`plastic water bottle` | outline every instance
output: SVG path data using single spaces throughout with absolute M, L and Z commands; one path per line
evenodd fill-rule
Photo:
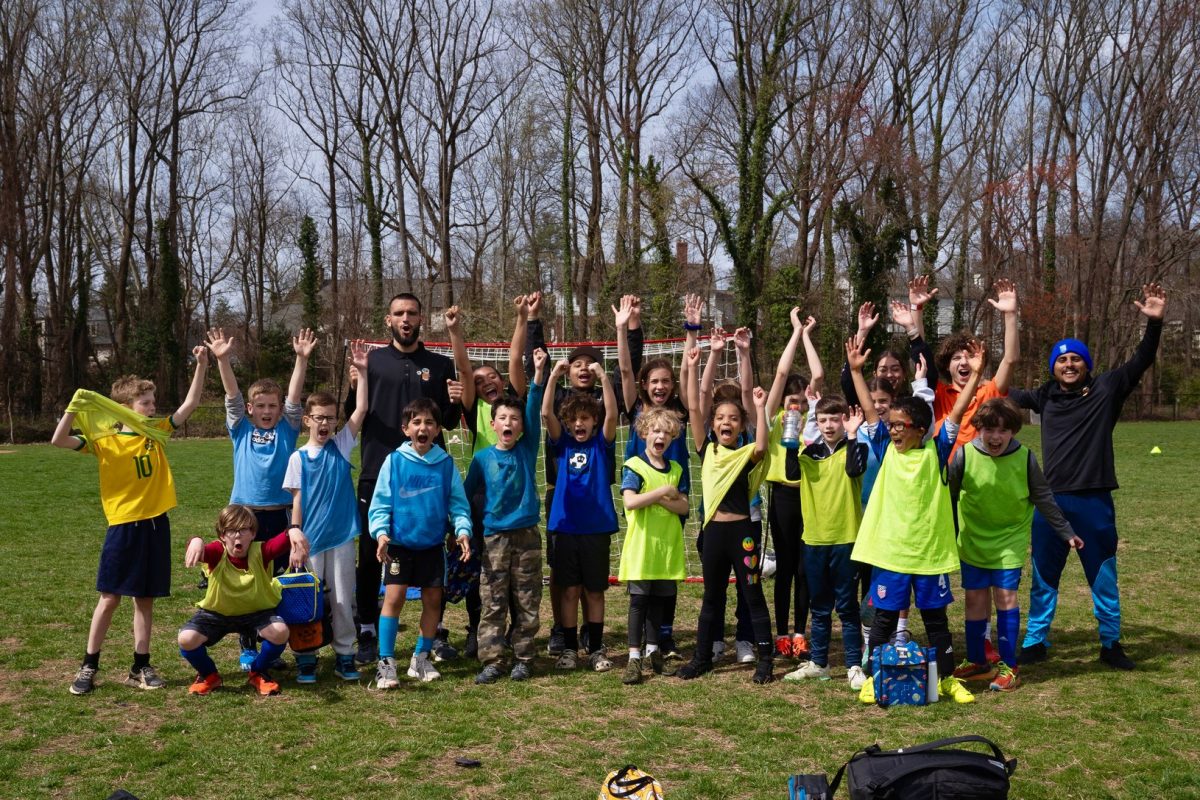
M 784 447 L 790 449 L 798 449 L 800 445 L 801 413 L 799 405 L 795 403 L 790 403 L 783 416 L 781 442 Z

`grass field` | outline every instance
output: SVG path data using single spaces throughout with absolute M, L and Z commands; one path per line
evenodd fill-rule
M 191 673 L 176 651 L 175 634 L 199 596 L 196 572 L 181 567 L 186 536 L 207 533 L 230 488 L 230 445 L 216 440 L 173 442 L 170 451 L 182 505 L 171 513 L 176 561 L 173 596 L 157 604 L 152 652 L 170 687 L 145 694 L 121 685 L 131 652 L 130 604 L 118 610 L 94 694 L 76 698 L 66 691 L 81 656 L 94 597 L 94 571 L 104 530 L 93 459 L 45 446 L 11 447 L 0 455 L 0 603 L 0 797 L 104 798 L 121 786 L 141 798 L 593 798 L 606 771 L 633 762 L 661 779 L 669 798 L 783 798 L 788 773 L 833 771 L 857 749 L 875 741 L 890 748 L 950 735 L 982 732 L 1019 760 L 1013 798 L 1200 797 L 1200 634 L 1194 621 L 1200 569 L 1200 493 L 1197 488 L 1200 423 L 1125 423 L 1117 428 L 1118 516 L 1126 649 L 1140 664 L 1136 673 L 1119 674 L 1099 665 L 1089 595 L 1077 563 L 1067 567 L 1051 662 L 1024 671 L 1025 684 L 1011 696 L 981 695 L 974 705 L 890 709 L 860 706 L 842 679 L 819 685 L 752 685 L 748 667 L 723 666 L 713 675 L 687 684 L 669 678 L 625 688 L 619 670 L 606 674 L 553 674 L 549 658 L 540 657 L 534 681 L 477 688 L 471 680 L 479 665 L 461 660 L 445 666 L 443 680 L 381 695 L 337 680 L 324 657 L 318 685 L 299 688 L 287 673 L 282 697 L 252 697 L 237 681 L 236 646 L 227 640 L 213 652 L 231 687 L 204 699 L 187 696 Z M 623 653 L 625 596 L 616 588 L 609 595 L 608 638 L 611 652 Z M 676 631 L 690 648 L 700 588 L 687 586 L 681 599 Z M 412 648 L 414 608 L 408 607 L 399 649 Z M 464 771 L 453 764 L 458 755 L 480 759 L 483 768 Z M 961 648 L 961 602 L 950 610 L 957 645 Z M 460 632 L 464 615 L 455 607 L 451 627 Z M 1036 428 L 1023 437 L 1036 444 Z

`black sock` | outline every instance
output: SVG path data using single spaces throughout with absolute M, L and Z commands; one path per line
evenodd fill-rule
M 602 639 L 604 622 L 586 622 L 588 631 L 588 644 L 589 654 L 596 652 L 602 649 Z
M 100 657 L 100 650 L 95 653 L 86 653 L 81 666 L 90 666 L 94 669 L 98 669 Z
M 564 627 L 563 630 L 565 650 L 577 651 L 579 647 L 578 638 L 578 628 L 572 627 L 570 628 Z
M 135 672 L 139 671 L 150 664 L 150 653 L 139 653 L 135 652 L 134 657 L 132 670 Z

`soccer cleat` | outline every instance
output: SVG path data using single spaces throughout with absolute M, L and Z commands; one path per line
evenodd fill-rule
M 614 663 L 608 658 L 603 647 L 601 649 L 591 653 L 588 657 L 590 667 L 595 672 L 606 672 L 614 668 Z
M 1018 661 L 1022 665 L 1036 664 L 1048 660 L 1047 646 L 1043 641 L 1036 644 L 1025 646 L 1021 649 Z
M 987 681 L 991 680 L 996 674 L 996 667 L 986 661 L 982 663 L 974 663 L 968 660 L 964 660 L 953 672 L 953 677 L 966 681 L 968 680 Z
M 378 658 L 378 641 L 375 632 L 359 632 L 357 651 L 355 655 L 355 659 L 358 663 L 363 665 L 375 662 Z
M 123 683 L 128 686 L 145 690 L 159 689 L 165 687 L 165 681 L 160 677 L 152 666 L 148 665 L 139 670 L 131 670 Z
M 204 677 L 197 675 L 194 681 L 189 688 L 189 694 L 204 696 L 223 685 L 223 680 L 218 672 L 214 672 L 209 675 Z
M 374 682 L 376 689 L 383 690 L 388 690 L 396 688 L 399 684 L 397 679 L 395 659 L 391 657 L 383 657 L 378 660 L 377 668 Z
M 855 665 L 847 669 L 847 678 L 849 685 L 852 690 L 859 691 L 865 683 L 867 679 L 862 667 Z
M 756 668 L 752 679 L 755 684 L 765 684 L 773 682 L 774 678 L 773 671 L 773 660 L 771 656 L 767 656 L 758 658 Z
M 433 641 L 432 654 L 432 660 L 437 663 L 447 662 L 458 658 L 458 651 L 449 643 L 447 639 L 440 635 Z
M 1120 642 L 1116 641 L 1111 647 L 1102 647 L 1099 656 L 1100 661 L 1115 669 L 1126 670 L 1135 670 L 1136 664 L 1126 655 Z
M 859 691 L 859 701 L 864 704 L 871 705 L 875 704 L 876 700 L 873 684 L 873 678 L 868 675 Z
M 664 674 L 665 665 L 664 658 L 661 650 L 655 650 L 645 659 L 643 659 L 643 670 L 644 672 L 648 662 L 651 671 L 655 674 L 660 675 Z
M 70 692 L 75 695 L 83 695 L 92 691 L 95 686 L 95 676 L 98 670 L 94 667 L 85 663 L 80 668 L 73 682 L 69 688 Z
M 808 679 L 825 680 L 830 680 L 830 671 L 828 666 L 820 666 L 812 661 L 806 661 L 800 664 L 798 668 L 788 673 L 784 677 L 784 681 L 794 682 Z
M 266 673 L 250 671 L 247 683 L 256 690 L 260 696 L 268 696 L 277 695 L 281 692 L 279 684 L 276 682 Z
M 939 697 L 948 697 L 958 704 L 966 704 L 975 702 L 975 696 L 966 687 L 962 680 L 952 676 L 939 680 L 938 685 Z
M 985 657 L 986 661 L 993 665 L 997 665 L 1000 661 L 1000 656 L 993 644 L 990 638 L 984 638 L 984 645 Z
M 559 655 L 555 663 L 555 669 L 562 670 L 573 670 L 577 668 L 578 664 L 578 655 L 576 651 L 569 649 L 564 649 Z
M 991 691 L 1002 692 L 1009 692 L 1015 690 L 1020 684 L 1018 670 L 1007 665 L 1009 664 L 1002 662 L 998 665 L 997 674 L 990 683 L 989 688 Z
M 741 640 L 735 640 L 736 662 L 740 664 L 745 664 L 754 663 L 756 660 L 753 643 Z
M 775 652 L 779 657 L 788 658 L 793 655 L 792 646 L 792 637 L 788 635 L 776 636 L 774 643 Z
M 642 670 L 643 668 L 642 659 L 634 657 L 630 657 L 621 682 L 627 685 L 635 685 L 640 683 L 642 678 Z
M 683 680 L 690 680 L 695 679 L 713 670 L 713 661 L 698 661 L 694 659 L 682 666 L 676 671 L 675 676 Z
M 407 672 L 408 677 L 417 679 L 422 682 L 430 682 L 434 680 L 439 679 L 441 675 L 434 666 L 428 653 L 415 654 L 411 657 L 409 666 Z
M 360 674 L 355 664 L 354 657 L 348 654 L 336 654 L 335 661 L 334 674 L 339 678 L 346 681 L 358 681 L 360 678 Z
M 554 656 L 558 656 L 562 654 L 566 648 L 565 641 L 565 635 L 561 627 L 556 626 L 551 629 L 547 650 L 549 655 Z
M 810 658 L 810 649 L 807 640 L 803 634 L 794 634 L 792 638 L 792 645 L 791 652 L 793 657 L 802 660 Z
M 474 680 L 475 684 L 480 685 L 489 685 L 493 684 L 503 676 L 503 670 L 498 664 L 492 663 L 485 666 L 477 675 Z
M 296 654 L 296 661 L 297 669 L 296 682 L 299 684 L 315 684 L 317 681 L 317 673 L 318 659 L 316 655 L 312 654 Z
M 527 661 L 517 660 L 514 664 L 509 676 L 511 681 L 522 682 L 528 680 L 532 675 L 531 664 Z
M 253 663 L 258 654 L 256 650 L 252 649 L 243 649 L 240 654 L 239 659 L 239 667 L 242 672 L 249 672 L 252 668 Z

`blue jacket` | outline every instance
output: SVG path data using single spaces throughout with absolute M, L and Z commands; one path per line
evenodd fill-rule
M 471 535 L 471 515 L 462 480 L 452 459 L 440 446 L 434 445 L 424 457 L 413 449 L 411 442 L 406 442 L 387 455 L 380 469 L 368 513 L 369 533 L 375 539 L 386 534 L 393 543 L 415 550 L 426 549 L 443 544 L 445 537 L 447 519 L 452 521 L 456 537 Z

